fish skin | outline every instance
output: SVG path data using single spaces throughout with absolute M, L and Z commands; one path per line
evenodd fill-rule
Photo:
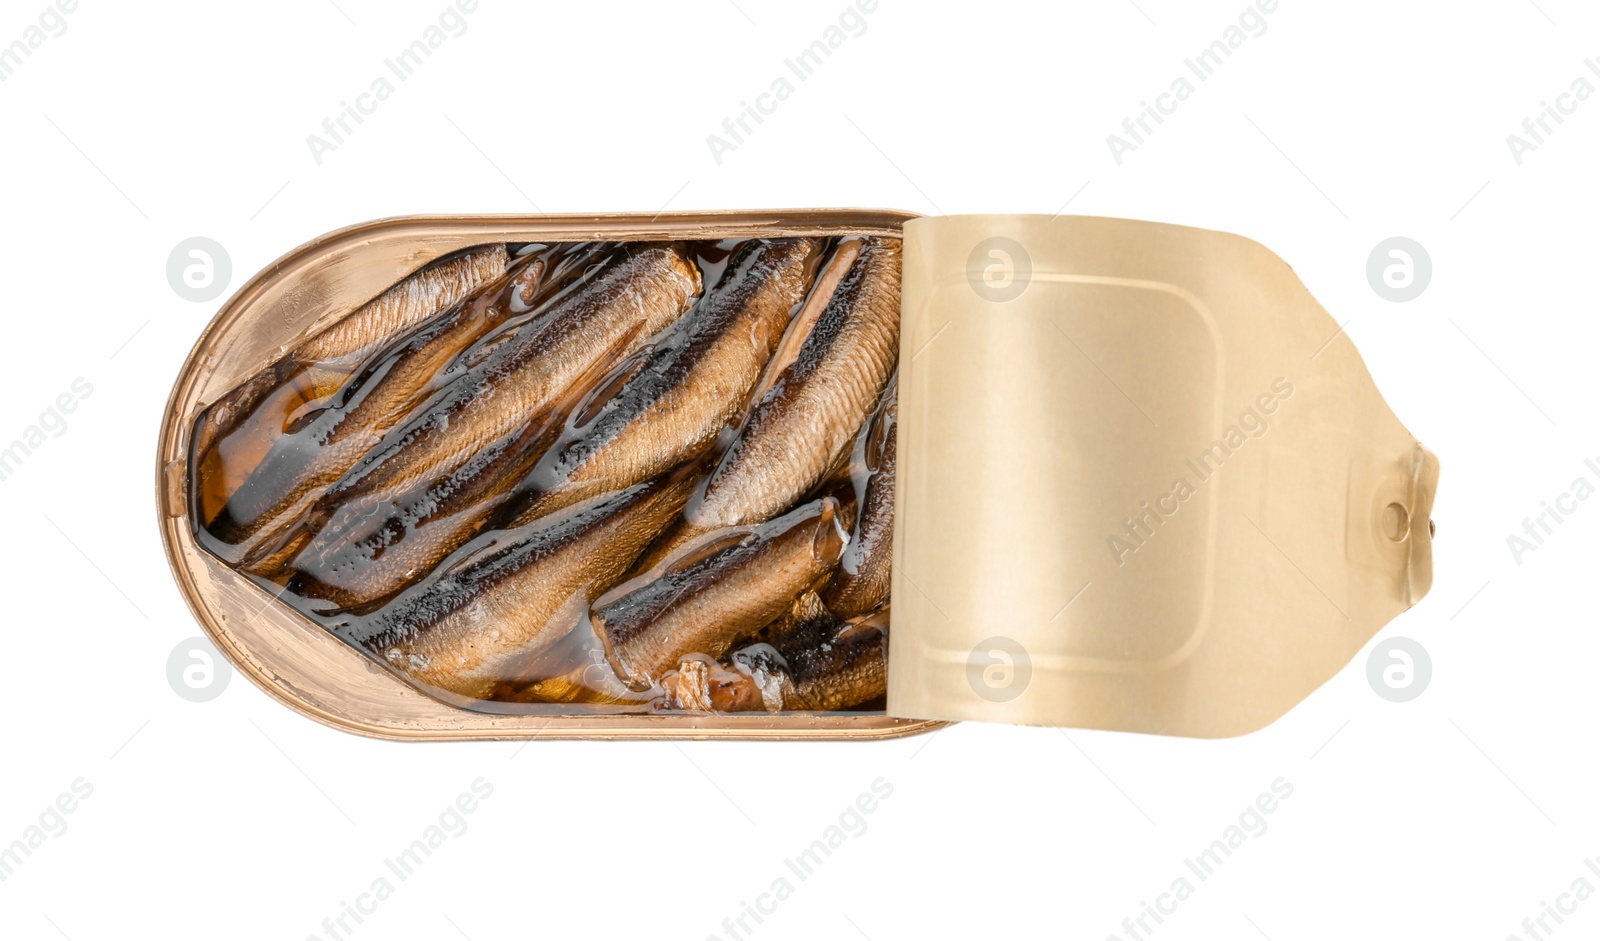
M 332 501 L 357 494 L 390 491 L 441 480 L 480 450 L 539 418 L 575 381 L 608 355 L 625 355 L 686 312 L 701 289 L 699 270 L 678 245 L 649 244 L 637 247 L 589 279 L 584 289 L 559 299 L 553 308 L 514 337 L 502 342 L 449 387 L 442 401 L 408 424 L 372 461 L 354 470 L 327 492 Z M 617 341 L 626 336 L 636 337 L 633 345 L 619 350 Z
M 853 463 L 861 467 L 865 479 L 850 542 L 843 553 L 839 570 L 821 593 L 822 602 L 836 615 L 846 619 L 865 614 L 883 605 L 889 598 L 891 579 L 897 425 L 897 389 L 895 381 L 891 379 L 878 410 L 858 440 Z
M 654 561 L 701 533 L 721 527 L 754 523 L 773 517 L 820 482 L 844 455 L 875 405 L 894 368 L 898 348 L 901 251 L 899 240 L 864 238 L 856 258 L 792 361 L 762 385 L 766 390 L 702 490 L 685 510 L 684 521 L 655 545 L 646 559 Z
M 572 625 L 556 617 L 576 603 L 575 624 L 591 601 L 618 581 L 666 520 L 679 511 L 693 489 L 694 472 L 682 470 L 569 508 L 563 512 L 498 536 L 489 549 L 466 550 L 459 562 L 441 575 L 403 594 L 376 616 L 339 627 L 338 632 L 419 683 L 473 699 L 485 699 L 501 681 L 514 678 L 527 660 L 556 643 Z
M 304 426 L 278 439 L 208 528 L 223 543 L 249 550 L 248 542 L 259 533 L 305 511 L 331 485 L 336 482 L 438 386 L 440 373 L 461 353 L 513 314 L 512 296 L 533 300 L 559 286 L 546 278 L 551 260 L 535 256 L 522 261 L 478 294 L 415 329 L 386 360 L 381 374 L 374 375 L 371 366 L 356 374 Z
M 346 316 L 306 340 L 209 406 L 196 426 L 191 453 L 203 457 L 224 437 L 241 429 L 264 401 L 284 385 L 295 382 L 308 405 L 315 405 L 335 393 L 370 354 L 402 332 L 455 305 L 503 273 L 509 261 L 504 244 L 458 251 L 425 265 Z
M 751 398 L 750 406 L 759 403 L 777 380 L 795 361 L 818 321 L 832 299 L 840 284 L 849 273 L 867 242 L 863 237 L 850 237 L 839 240 L 828 255 L 802 308 L 793 319 L 770 360 Z
M 740 413 L 809 287 L 822 242 L 817 239 L 799 238 L 751 242 L 730 262 L 721 283 L 657 345 L 640 351 L 619 369 L 614 382 L 621 387 L 589 416 L 580 416 L 563 441 L 547 453 L 533 477 L 534 494 L 524 512 L 532 518 L 598 493 L 629 485 L 703 452 Z
M 750 635 L 783 613 L 801 593 L 817 585 L 837 563 L 846 538 L 836 519 L 837 501 L 825 497 L 761 526 L 726 530 L 698 542 L 656 569 L 619 587 L 595 603 L 590 617 L 619 676 L 635 688 L 644 688 L 690 652 L 719 656 L 739 637 Z
M 439 482 L 398 496 L 362 495 L 336 503 L 323 526 L 305 525 L 266 564 L 295 569 L 286 586 L 301 599 L 329 602 L 337 610 L 366 609 L 406 588 L 491 524 L 500 524 L 530 467 L 552 443 L 568 410 L 580 402 L 612 363 L 615 355 L 606 355 L 557 400 L 548 416 L 529 423 L 513 437 L 500 439 L 474 454 Z M 532 521 L 532 517 L 505 522 L 499 529 L 513 528 Z M 631 332 L 616 340 L 617 349 L 626 346 L 635 336 Z
M 394 542 L 394 536 L 378 538 L 384 528 L 395 531 L 424 523 L 427 510 L 416 509 L 424 504 L 459 510 L 484 491 L 468 489 L 472 486 L 485 487 L 496 481 L 483 475 L 493 469 L 521 477 L 528 467 L 513 463 L 521 453 L 507 449 L 526 445 L 544 426 L 532 421 L 521 432 L 486 446 L 439 480 L 398 493 L 366 493 L 350 482 L 360 477 L 360 468 L 353 468 L 319 496 L 303 513 L 256 537 L 242 552 L 235 552 L 238 567 L 251 574 L 281 584 L 290 577 L 320 584 L 314 576 L 288 571 L 297 558 L 324 561 L 336 554 L 340 545 L 364 542 L 375 553 Z M 547 252 L 554 265 L 540 284 L 524 276 L 514 277 L 506 289 L 512 315 L 444 367 L 447 377 L 400 429 L 401 433 L 449 400 L 452 392 L 460 398 L 459 383 L 510 342 L 549 323 L 557 302 L 585 289 L 610 252 L 581 244 Z M 564 406 L 576 401 L 591 374 L 586 374 L 560 400 Z M 638 327 L 614 344 L 613 351 L 627 349 Z M 604 356 L 589 371 L 598 375 L 611 365 Z M 212 545 L 207 547 L 224 556 L 232 547 Z M 339 588 L 313 597 L 328 599 L 338 597 Z M 384 500 L 391 500 L 396 513 L 381 509 Z M 351 595 L 344 603 L 354 605 L 364 600 Z M 384 453 L 382 444 L 368 454 Z M 390 593 L 405 586 L 397 580 Z M 363 468 L 372 462 L 370 457 L 360 462 Z M 387 516 L 373 520 L 379 511 Z
M 898 349 L 901 252 L 899 240 L 868 240 L 790 366 L 782 371 L 717 469 L 689 520 L 696 525 L 736 525 L 768 518 L 819 481 L 865 421 L 890 376 Z
M 363 498 L 342 502 L 322 529 L 302 528 L 277 556 L 264 562 L 289 575 L 285 584 L 291 593 L 309 601 L 326 602 L 334 611 L 361 610 L 403 591 L 485 528 L 510 495 L 529 445 L 521 438 L 497 443 L 473 456 L 448 477 L 419 492 L 388 501 Z
M 337 523 L 338 517 L 364 519 L 374 510 L 369 504 L 406 497 L 406 504 L 435 500 L 441 487 L 461 506 L 463 474 L 480 492 L 493 483 L 479 473 L 485 453 L 508 458 L 500 478 L 514 485 L 526 472 L 527 446 L 537 438 L 529 430 L 541 428 L 552 410 L 597 370 L 603 370 L 683 314 L 699 289 L 699 270 L 676 245 L 646 245 L 608 263 L 508 337 L 494 338 L 492 350 L 478 359 L 422 411 L 389 437 L 389 442 L 334 483 L 292 529 L 263 544 L 243 561 L 247 572 L 273 581 L 287 577 L 287 566 L 303 552 L 320 559 L 338 542 L 370 538 L 377 526 L 393 526 L 393 515 L 370 521 L 362 532 Z

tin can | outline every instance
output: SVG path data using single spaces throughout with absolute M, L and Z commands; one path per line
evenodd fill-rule
M 165 548 L 179 588 L 208 635 L 245 675 L 286 705 L 327 724 L 362 734 L 400 740 L 578 738 L 876 739 L 920 733 L 963 719 L 1206 737 L 1241 735 L 1271 722 L 1344 667 L 1383 625 L 1423 598 L 1432 584 L 1432 507 L 1440 464 L 1387 407 L 1349 338 L 1276 254 L 1243 237 L 1171 225 L 1089 217 L 995 216 L 924 217 L 888 210 L 828 209 L 545 216 L 405 217 L 337 230 L 291 252 L 246 284 L 216 315 L 185 362 L 162 418 L 156 496 Z M 889 643 L 887 708 L 883 712 L 738 714 L 622 713 L 591 706 L 546 704 L 514 710 L 486 702 L 454 703 L 421 692 L 200 548 L 189 513 L 191 431 L 203 409 L 294 346 L 435 259 L 474 246 L 532 243 L 703 241 L 800 236 L 896 237 L 904 241 L 892 588 L 895 639 Z

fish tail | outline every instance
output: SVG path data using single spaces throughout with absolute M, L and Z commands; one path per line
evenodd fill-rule
M 288 567 L 310 542 L 320 527 L 320 522 L 316 520 L 300 519 L 286 523 L 259 541 L 242 557 L 239 566 L 242 570 L 262 578 L 278 579 Z

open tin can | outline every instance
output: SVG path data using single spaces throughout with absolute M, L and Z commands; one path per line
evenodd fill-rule
M 156 496 L 167 557 L 184 598 L 214 644 L 251 680 L 292 709 L 340 729 L 395 740 L 579 738 L 877 739 L 926 732 L 958 718 L 1211 737 L 1239 734 L 1268 723 L 1340 669 L 1385 622 L 1421 598 L 1431 582 L 1431 506 L 1438 463 L 1389 413 L 1353 347 L 1277 256 L 1247 239 L 1180 227 L 1081 217 L 982 216 L 930 218 L 883 210 L 791 210 L 561 216 L 406 217 L 362 224 L 325 235 L 286 255 L 238 290 L 206 328 L 181 370 L 162 419 Z M 472 708 L 421 692 L 220 561 L 195 540 L 191 434 L 205 408 L 295 345 L 439 257 L 487 244 L 696 241 L 800 237 L 905 237 L 893 592 L 888 708 L 881 712 L 615 714 L 570 704 L 507 712 Z

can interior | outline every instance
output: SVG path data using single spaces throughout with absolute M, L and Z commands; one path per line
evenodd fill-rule
M 196 541 L 190 490 L 189 444 L 198 416 L 218 397 L 307 336 L 432 259 L 476 245 L 502 243 L 515 252 L 529 245 L 594 241 L 689 241 L 705 246 L 732 239 L 795 236 L 899 235 L 905 213 L 856 211 L 801 211 L 790 213 L 712 213 L 636 216 L 389 220 L 331 233 L 289 254 L 242 288 L 207 328 L 182 370 L 164 418 L 158 488 L 164 540 L 178 584 L 209 635 L 246 675 L 280 700 L 319 720 L 365 734 L 396 738 L 628 737 L 738 737 L 785 738 L 884 737 L 924 731 L 938 724 L 885 716 L 878 702 L 854 711 L 739 714 L 646 713 L 613 705 L 477 700 L 420 690 L 331 634 L 307 615 L 281 603 L 282 587 L 234 571 Z M 717 260 L 712 252 L 701 274 L 714 278 Z

